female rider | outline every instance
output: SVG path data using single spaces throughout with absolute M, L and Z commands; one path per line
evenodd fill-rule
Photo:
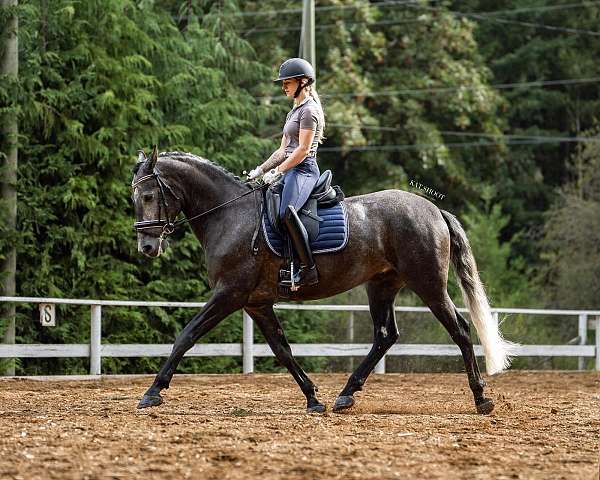
M 262 175 L 264 182 L 270 184 L 276 181 L 283 175 L 283 188 L 279 215 L 288 232 L 300 260 L 301 268 L 294 276 L 294 283 L 299 286 L 304 285 L 315 285 L 318 281 L 318 275 L 309 245 L 308 235 L 298 216 L 298 212 L 307 200 L 318 179 L 320 174 L 316 159 L 318 144 L 322 142 L 324 126 L 324 115 L 317 92 L 313 85 L 315 78 L 314 70 L 310 63 L 300 58 L 292 58 L 287 60 L 280 66 L 278 78 L 273 82 L 283 81 L 282 88 L 287 97 L 294 98 L 294 106 L 287 115 L 280 147 L 261 165 L 251 171 L 247 177 L 254 179 Z

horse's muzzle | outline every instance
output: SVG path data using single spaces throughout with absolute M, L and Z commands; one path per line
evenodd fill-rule
M 138 251 L 148 257 L 155 258 L 161 255 L 165 251 L 168 246 L 168 243 L 166 239 L 160 238 L 146 237 L 138 241 Z

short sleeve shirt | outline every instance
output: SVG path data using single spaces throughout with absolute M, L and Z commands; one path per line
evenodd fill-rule
M 323 127 L 320 120 L 322 112 L 321 108 L 317 102 L 309 95 L 299 106 L 293 108 L 287 115 L 283 131 L 286 138 L 285 157 L 289 157 L 294 150 L 299 146 L 299 129 L 308 129 L 316 131 L 311 145 L 309 156 L 316 155 L 319 139 L 322 137 Z

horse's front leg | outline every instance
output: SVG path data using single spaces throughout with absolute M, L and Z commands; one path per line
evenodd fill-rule
M 300 387 L 307 400 L 307 413 L 320 413 L 325 412 L 326 408 L 317 398 L 316 393 L 318 389 L 306 374 L 294 358 L 289 344 L 279 321 L 273 310 L 273 305 L 246 306 L 245 309 L 259 327 L 277 359 L 292 375 Z
M 160 405 L 163 401 L 160 391 L 167 389 L 178 365 L 186 352 L 195 344 L 198 339 L 209 331 L 227 316 L 243 307 L 246 298 L 235 292 L 223 290 L 215 293 L 202 310 L 194 316 L 177 337 L 170 355 L 152 384 L 138 404 L 138 408 L 143 408 Z

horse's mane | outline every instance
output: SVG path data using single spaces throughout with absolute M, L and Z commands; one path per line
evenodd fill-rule
M 251 187 L 240 179 L 240 177 L 235 175 L 224 167 L 216 163 L 188 152 L 173 151 L 171 152 L 162 152 L 158 154 L 158 159 L 166 157 L 181 161 L 190 165 L 196 166 L 200 163 L 211 167 L 224 174 L 229 178 L 238 184 L 251 188 Z M 143 162 L 139 162 L 134 168 L 134 174 L 135 174 Z

